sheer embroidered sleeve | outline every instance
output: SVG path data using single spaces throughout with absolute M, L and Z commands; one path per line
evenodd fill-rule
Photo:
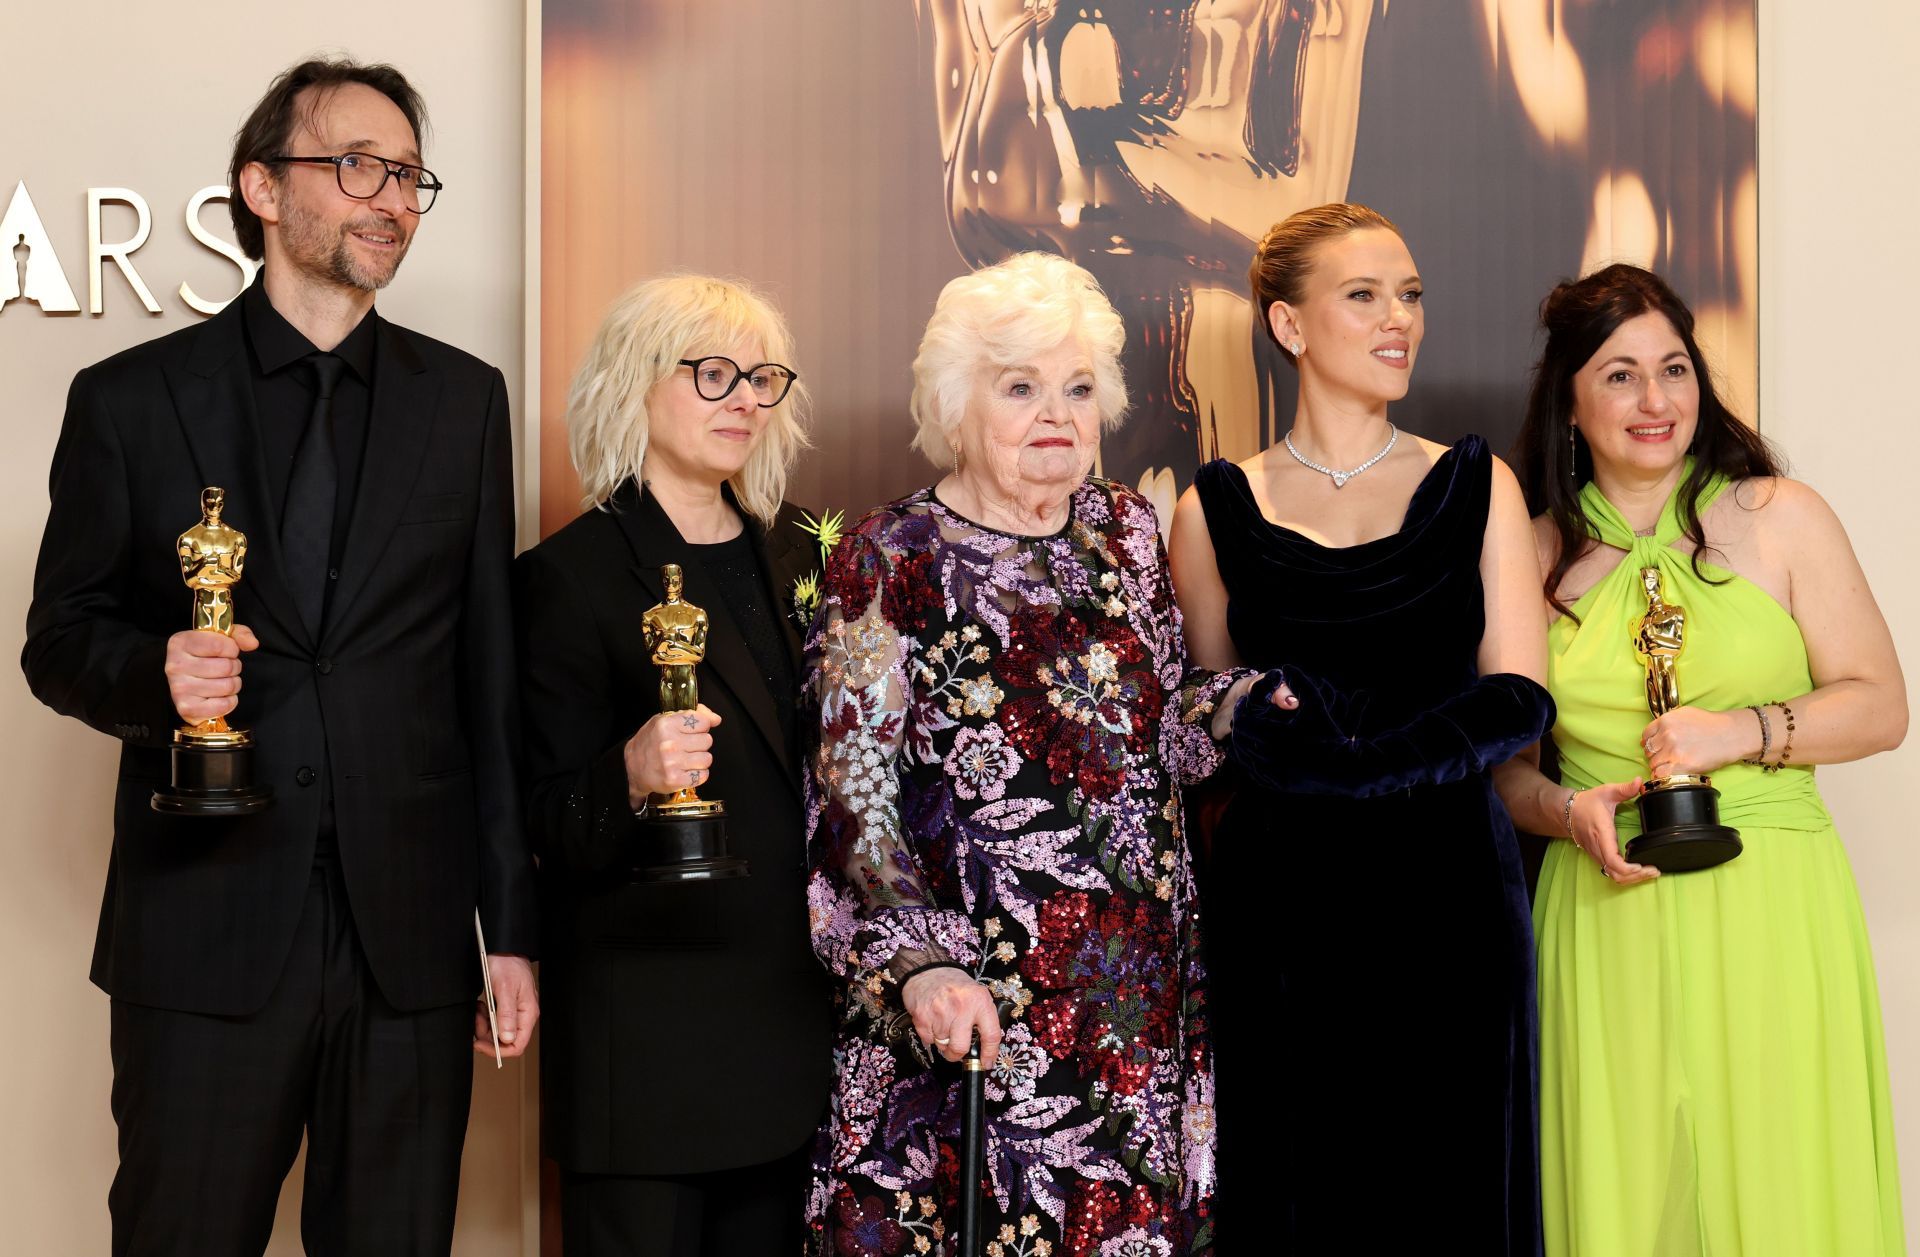
M 814 709 L 815 744 L 806 780 L 810 831 L 810 921 L 815 951 L 831 971 L 850 981 L 897 984 L 920 969 L 948 964 L 974 971 L 982 950 L 978 932 L 963 910 L 937 901 L 900 808 L 900 787 L 911 684 L 912 639 L 888 619 L 889 582 L 904 580 L 882 542 L 857 530 L 844 539 L 828 561 L 822 604 L 809 637 L 807 699 Z
M 1213 740 L 1211 728 L 1215 713 L 1233 686 L 1243 679 L 1262 675 L 1258 669 L 1238 667 L 1218 671 L 1189 665 L 1185 670 L 1176 693 L 1173 716 L 1163 733 L 1163 756 L 1181 786 L 1193 786 L 1211 777 L 1228 758 L 1228 743 Z
M 1143 635 L 1150 646 L 1162 692 L 1172 697 L 1159 728 L 1159 752 L 1162 763 L 1178 785 L 1191 787 L 1211 777 L 1227 759 L 1226 747 L 1212 738 L 1210 722 L 1225 694 L 1242 678 L 1260 675 L 1256 668 L 1215 670 L 1191 666 L 1185 652 L 1182 614 L 1174 598 L 1167 554 L 1153 506 L 1135 491 L 1116 485 L 1113 493 L 1118 547 L 1133 561 L 1126 565 L 1126 593 L 1141 603 Z

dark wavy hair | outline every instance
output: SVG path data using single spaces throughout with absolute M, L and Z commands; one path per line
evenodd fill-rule
M 422 97 L 399 70 L 388 64 L 364 64 L 348 59 L 309 59 L 286 70 L 274 79 L 235 137 L 228 178 L 230 214 L 239 248 L 255 262 L 264 258 L 264 224 L 247 205 L 239 187 L 240 174 L 251 162 L 266 164 L 276 181 L 284 175 L 286 164 L 269 160 L 286 152 L 297 123 L 317 109 L 332 92 L 352 83 L 368 86 L 388 97 L 401 111 L 413 131 L 417 143 L 424 151 L 427 114 Z M 319 89 L 303 104 L 300 96 L 310 88 Z
M 1580 508 L 1579 493 L 1593 473 L 1591 451 L 1573 428 L 1573 379 L 1623 323 L 1649 312 L 1663 315 L 1683 343 L 1699 387 L 1696 431 L 1688 451 L 1696 460 L 1678 493 L 1678 514 L 1685 535 L 1694 543 L 1693 567 L 1704 580 L 1700 554 L 1708 549 L 1699 516 L 1699 495 L 1716 475 L 1733 479 L 1779 476 L 1784 469 L 1765 439 L 1729 411 L 1717 393 L 1695 336 L 1693 312 L 1657 274 L 1637 266 L 1615 263 L 1581 279 L 1559 283 L 1541 304 L 1541 321 L 1548 338 L 1535 369 L 1524 421 L 1513 451 L 1512 464 L 1523 487 L 1530 512 L 1548 516 L 1557 534 L 1557 552 L 1543 589 L 1548 600 L 1562 614 L 1573 615 L 1558 593 L 1562 579 L 1599 536 Z

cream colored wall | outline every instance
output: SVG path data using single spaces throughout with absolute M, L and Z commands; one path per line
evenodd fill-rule
M 0 799 L 10 822 L 0 829 L 0 955 L 7 957 L 9 1026 L 0 1091 L 8 1138 L 0 1141 L 0 1207 L 6 1251 L 48 1257 L 107 1251 L 106 1191 L 117 1159 L 108 1099 L 107 998 L 85 980 L 107 857 L 114 743 L 32 701 L 15 664 L 45 506 L 47 469 L 70 378 L 78 368 L 129 345 L 197 321 L 175 293 L 183 278 L 204 296 L 228 295 L 237 288 L 238 270 L 189 238 L 181 215 L 196 188 L 223 182 L 231 135 L 272 74 L 313 51 L 336 50 L 399 64 L 425 93 L 436 123 L 427 157 L 449 188 L 422 228 L 394 287 L 378 301 L 383 314 L 497 363 L 520 396 L 523 323 L 523 5 L 432 0 L 403 5 L 356 0 L 283 7 L 214 0 L 183 4 L 28 2 L 8 5 L 0 87 L 0 206 L 24 177 L 82 309 L 87 308 L 86 188 L 125 185 L 143 194 L 153 210 L 152 239 L 132 258 L 164 311 L 150 316 L 109 265 L 103 315 L 48 316 L 20 300 L 0 310 L 0 606 L 6 609 L 0 647 Z M 457 1252 L 503 1257 L 536 1251 L 533 1090 L 525 1063 L 499 1071 L 479 1070 L 462 1184 Z M 271 1253 L 298 1254 L 298 1182 L 285 1193 Z M 222 236 L 230 234 L 222 204 L 203 216 Z M 133 216 L 108 210 L 107 239 Z
M 1909 707 L 1920 713 L 1920 569 L 1914 547 L 1920 539 L 1920 397 L 1913 368 L 1916 283 L 1920 283 L 1920 171 L 1912 141 L 1920 129 L 1920 10 L 1909 0 L 1865 0 L 1840 8 L 1796 0 L 1761 0 L 1760 223 L 1761 267 L 1761 428 L 1786 452 L 1795 475 L 1813 485 L 1839 511 L 1893 632 L 1908 676 Z M 1900 749 L 1865 762 L 1820 769 L 1820 782 L 1847 845 L 1863 897 L 1880 980 L 1901 1153 L 1909 1248 L 1920 1254 L 1920 912 L 1920 793 L 1920 729 Z

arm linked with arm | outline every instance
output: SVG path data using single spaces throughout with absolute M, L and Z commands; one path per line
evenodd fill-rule
M 1196 786 L 1210 779 L 1226 761 L 1225 746 L 1217 734 L 1224 731 L 1224 709 L 1232 703 L 1234 686 L 1260 676 L 1258 670 L 1239 666 L 1205 667 L 1194 661 L 1185 615 L 1179 604 L 1168 550 L 1155 528 L 1152 570 L 1127 573 L 1128 594 L 1144 601 L 1143 627 L 1153 653 L 1158 679 L 1169 700 L 1159 728 L 1160 761 L 1178 786 Z M 1205 546 L 1204 556 L 1190 558 L 1190 567 L 1206 567 L 1216 586 L 1218 574 L 1211 572 L 1212 550 L 1203 531 L 1197 539 L 1192 536 L 1193 519 L 1176 515 L 1176 539 L 1189 547 Z M 1133 502 L 1153 520 L 1152 507 L 1128 493 L 1122 499 Z M 1181 505 L 1197 516 L 1197 500 L 1191 490 Z M 1224 614 L 1224 595 L 1208 605 Z
M 1553 721 L 1554 704 L 1544 686 L 1511 672 L 1488 675 L 1397 727 L 1370 734 L 1362 733 L 1358 704 L 1328 684 L 1296 668 L 1269 672 L 1239 703 L 1228 751 L 1237 765 L 1259 783 L 1279 792 L 1372 797 L 1414 786 L 1443 784 L 1491 770 L 1540 738 Z M 1283 678 L 1300 703 L 1293 711 L 1273 705 L 1269 699 Z

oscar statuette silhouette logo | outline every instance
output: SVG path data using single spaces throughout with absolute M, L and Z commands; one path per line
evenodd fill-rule
M 1291 370 L 1257 348 L 1249 330 L 1261 321 L 1246 292 L 1247 264 L 1267 227 L 1298 210 L 1346 199 L 1358 141 L 1364 60 L 1370 29 L 1384 18 L 1370 1 L 1180 0 L 1176 3 L 1079 6 L 1049 0 L 916 0 L 924 23 L 947 216 L 954 247 L 975 269 L 1029 248 L 1058 253 L 1091 270 L 1124 320 L 1128 335 L 1122 354 L 1134 420 L 1102 439 L 1102 475 L 1166 475 L 1184 485 L 1207 458 L 1243 458 L 1276 439 L 1272 414 L 1289 401 Z
M 154 791 L 150 804 L 155 811 L 184 816 L 232 816 L 257 812 L 272 803 L 272 787 L 252 784 L 252 739 L 245 730 L 229 726 L 224 717 L 216 716 L 175 730 L 171 750 L 171 787 Z M 247 536 L 223 520 L 225 489 L 209 486 L 201 491 L 202 520 L 182 533 L 175 544 L 183 581 L 193 592 L 192 629 L 231 636 L 234 620 L 234 590 L 243 573 L 247 549 Z
M 1743 847 L 1737 831 L 1719 823 L 1718 794 L 1705 774 L 1683 773 L 1648 779 L 1637 802 L 1643 833 L 1628 843 L 1625 854 L 1630 861 L 1653 866 L 1664 872 L 1694 871 L 1724 863 L 1739 855 Z M 1646 696 L 1649 710 L 1656 718 L 1682 706 L 1676 667 L 1684 646 L 1687 627 L 1685 608 L 1665 602 L 1660 569 L 1650 566 L 1640 571 L 1648 603 L 1647 612 L 1633 624 L 1634 649 L 1646 668 Z
M 700 798 L 692 780 L 668 796 L 653 795 L 640 821 L 642 836 L 642 861 L 639 874 L 644 881 L 682 881 L 738 878 L 748 876 L 748 862 L 728 852 L 724 803 Z M 667 599 L 642 614 L 643 637 L 653 663 L 661 668 L 660 712 L 693 712 L 699 703 L 696 667 L 704 659 L 709 629 L 708 613 L 683 599 L 683 573 L 677 564 L 667 564 L 660 569 Z

